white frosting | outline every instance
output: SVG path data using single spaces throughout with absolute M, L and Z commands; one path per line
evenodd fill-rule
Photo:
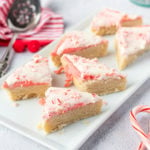
M 114 69 L 112 68 L 110 68 L 105 65 L 98 62 L 98 59 L 94 58 L 96 59 L 89 59 L 78 56 L 65 54 L 66 55 L 63 55 L 62 59 L 67 58 L 76 68 L 80 72 L 80 76 L 83 80 L 87 75 L 90 76 L 94 76 L 96 80 L 97 79 L 100 80 L 100 79 L 111 78 L 118 78 L 123 77 L 123 75 Z M 69 73 L 71 73 L 70 71 Z
M 46 83 L 51 84 L 52 79 L 51 76 L 50 70 L 48 64 L 48 58 L 44 57 L 42 57 L 39 55 L 35 55 L 32 60 L 23 66 L 14 71 L 6 80 L 6 84 L 7 82 L 8 86 L 10 86 L 18 82 L 27 81 L 32 81 L 34 83 Z
M 121 25 L 121 23 L 124 19 L 127 20 L 125 19 L 134 20 L 136 19 L 140 16 L 131 15 L 131 16 L 127 14 L 114 10 L 108 9 L 109 8 L 105 9 L 98 13 L 93 19 L 92 24 L 91 23 L 92 28 L 97 28 L 107 26 L 117 26 L 117 27 Z
M 144 26 L 142 27 L 138 27 L 126 28 L 124 27 L 120 28 L 116 35 L 117 45 L 121 55 L 126 55 L 126 56 L 130 55 L 135 54 L 140 51 L 143 50 L 144 50 L 150 47 L 150 26 Z
M 74 109 L 78 107 L 83 106 L 87 104 L 94 103 L 100 100 L 101 100 L 99 96 L 95 94 L 91 94 L 86 92 L 81 92 L 73 89 L 63 88 L 50 87 L 46 92 L 45 95 L 44 113 L 44 117 L 47 118 L 56 114 L 62 113 L 71 109 Z
M 63 53 L 65 49 L 74 48 L 80 48 L 84 47 L 82 48 L 87 47 L 93 45 L 93 46 L 101 43 L 102 42 L 106 42 L 108 41 L 103 39 L 99 36 L 97 36 L 89 33 L 76 31 L 75 31 L 68 33 L 65 35 L 64 36 L 62 39 L 64 40 L 60 45 L 57 50 L 57 54 L 59 55 Z

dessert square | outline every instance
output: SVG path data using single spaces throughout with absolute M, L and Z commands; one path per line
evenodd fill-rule
M 115 34 L 119 27 L 123 26 L 126 27 L 130 27 L 142 25 L 142 18 L 141 16 L 133 15 L 129 15 L 125 13 L 123 13 L 119 11 L 114 10 L 106 8 L 98 13 L 93 19 L 90 27 L 92 32 L 96 34 L 97 35 L 104 35 Z
M 3 88 L 7 91 L 10 96 L 11 99 L 14 100 L 18 100 L 36 97 L 43 97 L 45 94 L 46 89 L 51 86 L 51 81 L 52 81 L 50 69 L 48 63 L 48 58 L 40 56 L 41 55 L 35 55 L 32 60 L 27 63 L 21 67 L 15 70 L 13 73 L 8 76 L 3 84 Z
M 122 70 L 126 68 L 127 66 L 133 62 L 141 55 L 146 51 L 150 50 L 150 26 L 141 26 L 139 27 L 135 27 L 129 28 L 123 27 L 119 29 L 116 35 L 116 53 L 118 65 L 119 69 Z
M 103 103 L 101 99 L 98 95 L 94 94 L 87 93 L 85 92 L 81 92 L 73 89 L 63 88 L 50 87 L 46 92 L 45 94 L 45 98 L 43 99 L 41 99 L 43 106 L 43 121 L 41 124 L 42 129 L 47 133 L 55 131 L 60 129 L 67 125 L 79 120 L 93 116 L 99 114 L 101 110 L 102 104 Z
M 89 59 L 78 56 L 65 54 L 61 59 L 64 70 L 65 74 L 66 73 L 67 80 L 66 86 L 70 86 L 68 85 L 73 81 L 74 84 L 79 90 L 84 91 L 91 93 L 95 93 L 101 95 L 107 94 L 115 92 L 124 90 L 126 87 L 126 77 L 114 69 L 112 68 L 110 68 L 105 65 L 98 62 L 98 59 Z
M 51 55 L 52 60 L 56 66 L 60 66 L 61 64 L 60 58 L 61 58 L 63 54 L 71 54 L 80 56 L 88 58 L 93 58 L 98 57 L 98 58 L 106 55 L 107 53 L 108 41 L 104 39 L 99 36 L 93 35 L 89 33 L 78 31 L 72 31 L 74 32 L 70 32 L 63 36 L 52 53 L 51 54 Z

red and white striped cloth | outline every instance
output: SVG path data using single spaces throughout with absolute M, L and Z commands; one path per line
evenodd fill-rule
M 63 32 L 64 27 L 63 18 L 59 15 L 51 11 L 50 9 L 46 8 L 42 8 L 41 11 L 41 18 L 39 23 L 36 28 L 31 31 L 24 33 L 19 35 L 18 38 L 21 39 L 25 38 L 27 40 L 46 40 L 52 41 L 59 37 Z M 9 28 L 8 28 L 6 20 L 7 15 L 10 7 L 14 0 L 0 0 L 0 39 L 5 40 L 10 40 L 13 34 Z
M 135 131 L 137 132 L 141 139 L 141 142 L 138 148 L 138 150 L 145 150 L 147 146 L 147 149 L 150 149 L 150 135 L 150 131 L 148 131 L 149 133 L 146 134 L 139 124 L 136 118 L 136 115 L 142 112 L 145 112 L 150 113 L 150 106 L 142 105 L 141 106 L 137 106 L 132 109 L 130 113 L 130 118 L 131 124 Z M 149 127 L 149 124 L 148 125 Z

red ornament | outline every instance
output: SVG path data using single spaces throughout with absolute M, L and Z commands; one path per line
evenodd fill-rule
M 40 48 L 41 47 L 39 41 L 35 40 L 31 41 L 29 41 L 27 45 L 27 47 L 29 51 L 35 53 L 33 52 L 37 52 Z
M 16 52 L 21 53 L 19 52 L 24 52 L 25 50 L 25 43 L 21 40 L 16 40 L 13 46 L 13 47 L 15 51 Z

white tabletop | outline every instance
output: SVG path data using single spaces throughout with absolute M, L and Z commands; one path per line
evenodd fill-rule
M 142 104 L 150 105 L 150 99 L 149 101 L 150 93 L 150 79 L 131 97 L 128 100 L 122 107 L 113 114 L 109 120 L 104 123 L 104 125 L 99 128 L 99 130 L 94 133 L 89 139 L 81 148 L 83 150 L 123 150 L 131 150 L 136 148 L 140 141 L 137 135 L 131 127 L 129 120 L 129 112 L 133 107 L 137 105 Z M 149 20 L 150 16 L 150 8 L 139 7 L 133 4 L 128 0 L 70 0 L 42 0 L 42 5 L 50 8 L 54 11 L 60 14 L 64 17 L 65 25 L 65 30 L 83 20 L 89 15 L 94 12 L 103 8 L 112 8 L 133 14 L 140 14 Z M 24 137 L 10 130 L 5 127 L 0 125 L 0 150 L 47 150 L 47 148 L 40 145 L 31 140 Z M 34 54 L 27 52 L 24 53 L 16 54 L 14 59 L 10 70 L 19 66 L 27 61 Z M 145 116 L 140 118 L 140 122 L 145 125 L 146 129 L 148 120 Z M 1 50 L 5 48 L 0 48 Z

